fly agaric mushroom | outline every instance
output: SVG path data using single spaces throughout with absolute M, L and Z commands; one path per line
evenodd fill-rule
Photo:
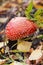
M 24 17 L 16 17 L 12 19 L 7 25 L 5 29 L 5 33 L 7 38 L 11 40 L 17 40 L 28 36 L 29 35 L 33 34 L 36 30 L 37 28 L 36 24 L 29 20 Z

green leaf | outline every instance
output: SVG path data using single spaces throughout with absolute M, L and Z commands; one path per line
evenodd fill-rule
M 34 17 L 34 18 L 38 20 L 42 19 L 43 15 L 41 14 L 43 14 L 43 10 L 41 9 L 39 9 L 35 12 Z
M 39 27 L 43 27 L 43 9 L 39 9 L 35 12 L 34 17 L 35 20 L 36 18 L 36 23 Z
M 38 35 L 37 38 L 42 39 L 43 39 L 43 35 Z
M 31 14 L 33 6 L 33 2 L 32 0 L 26 9 L 25 12 L 26 17 L 30 19 L 31 17 L 30 12 Z
M 39 9 L 35 12 L 34 16 L 37 17 L 35 16 L 40 15 L 41 11 L 41 9 Z
M 23 57 L 18 53 L 16 53 L 16 55 L 18 58 L 18 59 L 23 61 Z
M 43 27 L 43 9 L 37 9 L 37 11 L 33 14 L 33 18 L 31 15 L 31 14 L 33 7 L 33 2 L 32 0 L 26 9 L 25 12 L 26 17 L 29 19 L 34 21 L 38 26 L 39 27 Z
M 0 56 L 4 58 L 5 59 L 7 58 L 3 55 L 1 53 Z

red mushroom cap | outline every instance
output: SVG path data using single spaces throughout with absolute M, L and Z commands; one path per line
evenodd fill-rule
M 32 22 L 29 20 L 28 20 L 24 17 L 16 17 L 12 19 L 7 25 L 5 29 L 5 33 L 7 38 L 11 40 L 15 40 L 23 38 L 35 32 L 37 28 L 36 24 Z

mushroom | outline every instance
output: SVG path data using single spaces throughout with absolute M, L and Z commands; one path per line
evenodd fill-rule
M 11 40 L 16 40 L 24 38 L 32 34 L 36 31 L 37 27 L 35 23 L 34 23 L 30 20 L 26 19 L 28 18 L 22 17 L 16 17 L 12 19 L 11 20 L 11 21 L 6 25 L 5 32 L 7 38 Z

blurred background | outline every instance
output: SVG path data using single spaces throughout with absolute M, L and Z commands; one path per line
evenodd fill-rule
M 0 0 L 0 53 L 2 53 L 3 56 L 3 54 L 6 55 L 6 53 L 8 53 L 9 52 L 9 48 L 11 50 L 17 49 L 17 44 L 16 43 L 17 43 L 17 40 L 14 40 L 14 41 L 8 40 L 6 39 L 6 36 L 5 36 L 5 28 L 7 24 L 11 19 L 15 17 L 25 17 L 26 15 L 25 15 L 25 11 L 28 6 L 32 0 Z M 43 23 L 43 12 L 41 13 L 42 14 L 40 18 L 38 18 L 39 21 L 37 22 L 38 23 L 38 25 L 40 24 L 41 25 L 35 33 L 29 37 L 29 40 L 27 40 L 29 43 L 32 42 L 32 46 L 30 47 L 30 50 L 31 50 L 31 48 L 33 48 L 33 50 L 37 49 L 37 47 L 38 47 L 42 45 L 42 47 L 43 47 L 43 24 L 42 24 Z M 43 9 L 43 0 L 33 0 L 33 8 L 31 13 L 33 15 L 38 9 Z M 37 37 L 35 39 L 34 36 L 36 36 L 37 35 Z M 26 57 L 28 56 L 28 53 L 26 54 Z M 22 53 L 20 53 L 23 56 L 23 54 Z M 16 44 L 15 46 L 12 45 Z M 8 49 L 8 50 L 5 50 Z M 8 51 L 8 52 L 5 51 Z M 27 45 L 27 46 L 29 46 Z M 14 47 L 12 48 L 12 47 Z M 41 22 L 42 21 L 42 22 Z M 40 23 L 41 23 L 41 24 Z M 26 39 L 26 38 L 25 38 Z M 28 39 L 28 38 L 27 38 Z M 33 38 L 34 38 L 34 39 Z M 24 39 L 23 39 L 24 40 Z M 27 43 L 26 43 L 27 44 Z M 43 49 L 43 48 L 42 48 Z M 24 54 L 25 54 L 25 53 Z M 25 56 L 25 55 L 24 55 Z M 43 61 L 42 62 L 43 62 Z M 43 64 L 42 65 L 43 65 Z

